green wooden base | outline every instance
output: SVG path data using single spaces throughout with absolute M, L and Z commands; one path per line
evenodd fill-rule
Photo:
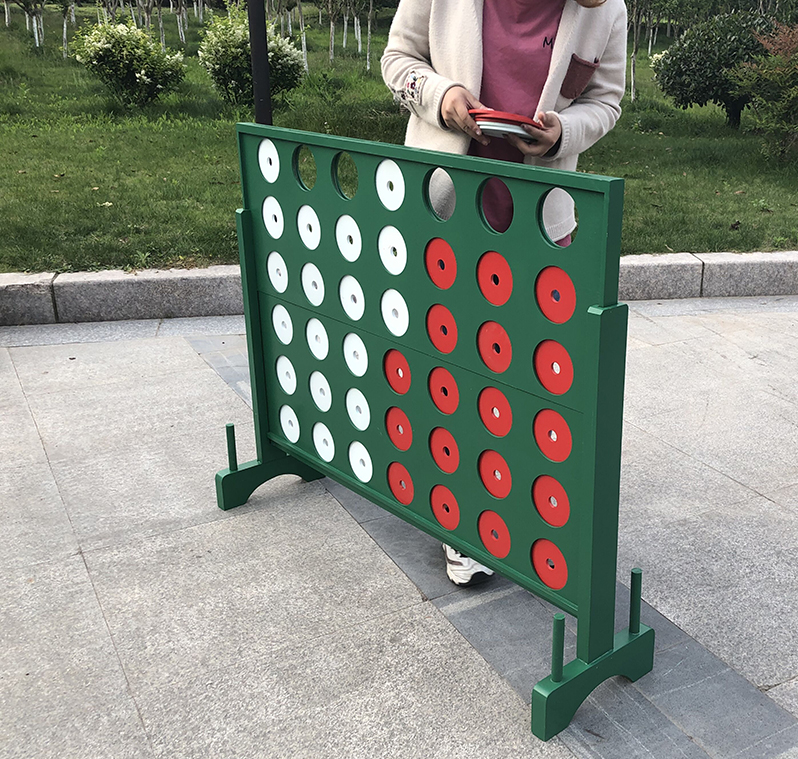
M 612 676 L 621 675 L 634 682 L 652 670 L 654 653 L 654 630 L 640 623 L 640 632 L 632 635 L 627 628 L 615 634 L 613 649 L 589 664 L 577 658 L 565 666 L 562 671 L 562 679 L 556 682 L 550 676 L 537 683 L 532 693 L 532 733 L 542 740 L 548 740 L 568 726 L 578 708 L 597 686 Z

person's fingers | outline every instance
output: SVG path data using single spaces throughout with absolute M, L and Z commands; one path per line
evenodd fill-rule
M 507 141 L 515 147 L 522 153 L 525 155 L 539 155 L 537 144 L 530 144 L 519 137 L 515 135 L 507 134 L 506 137 Z

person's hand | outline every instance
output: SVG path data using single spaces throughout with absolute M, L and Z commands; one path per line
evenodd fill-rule
M 515 135 L 507 135 L 506 139 L 525 155 L 541 157 L 545 155 L 556 145 L 562 134 L 562 128 L 558 116 L 553 112 L 548 113 L 539 111 L 534 119 L 540 124 L 541 129 L 524 123 L 523 128 L 535 142 L 530 143 Z
M 482 132 L 474 120 L 468 113 L 468 109 L 486 108 L 473 94 L 463 87 L 457 86 L 451 88 L 445 93 L 441 103 L 441 118 L 448 128 L 461 131 L 484 145 L 488 145 L 490 141 Z

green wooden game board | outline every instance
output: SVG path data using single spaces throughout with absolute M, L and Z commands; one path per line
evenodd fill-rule
M 238 466 L 232 427 L 228 427 L 229 468 L 217 474 L 218 506 L 228 510 L 245 502 L 256 487 L 278 474 L 295 473 L 308 480 L 326 475 L 515 582 L 577 618 L 577 658 L 563 667 L 563 615 L 555 615 L 552 672 L 532 692 L 532 730 L 544 740 L 566 727 L 579 705 L 602 680 L 620 674 L 634 680 L 652 669 L 654 632 L 639 623 L 640 573 L 633 573 L 630 628 L 614 634 L 619 479 L 627 309 L 616 302 L 623 181 L 248 124 L 238 126 L 244 205 L 238 223 L 258 459 Z M 557 187 L 570 193 L 578 212 L 578 234 L 567 249 L 550 242 L 541 224 L 545 196 Z M 495 176 L 503 181 L 513 197 L 514 219 L 504 234 L 492 230 L 481 211 L 482 185 Z M 429 197 L 429 179 L 437 168 L 449 174 L 457 195 L 453 214 L 445 221 L 436 215 Z M 355 163 L 358 189 L 348 198 L 338 178 L 344 153 Z M 300 149 L 313 153 L 317 178 L 309 190 L 299 173 Z

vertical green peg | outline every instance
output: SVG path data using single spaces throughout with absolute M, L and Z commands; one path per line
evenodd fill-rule
M 631 574 L 630 605 L 629 630 L 630 634 L 637 635 L 640 631 L 641 592 L 642 574 L 642 570 L 639 568 L 633 568 Z
M 235 431 L 234 423 L 227 423 L 226 429 L 229 470 L 232 472 L 238 470 L 236 450 Z
M 551 680 L 554 682 L 561 682 L 563 674 L 564 641 L 565 621 L 565 616 L 561 613 L 554 614 L 553 630 Z

